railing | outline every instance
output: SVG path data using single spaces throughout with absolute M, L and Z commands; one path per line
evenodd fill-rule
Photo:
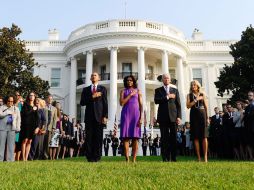
M 148 73 L 146 73 L 145 78 L 147 80 L 153 80 L 157 81 L 159 76 L 162 74 Z
M 117 75 L 117 79 L 119 80 L 123 80 L 126 76 L 130 76 L 130 75 L 134 76 L 134 77 L 137 81 L 138 77 L 138 72 L 118 72 Z M 150 73 L 146 73 L 145 76 L 145 80 L 157 81 L 161 81 L 162 79 L 162 75 L 160 74 Z M 110 80 L 110 73 L 103 73 L 99 74 L 101 81 L 108 80 Z M 76 80 L 76 84 L 77 86 L 85 84 L 85 82 L 86 78 L 84 76 L 83 78 L 79 78 Z M 172 78 L 171 82 L 172 84 L 176 84 L 177 80 L 173 78 Z
M 119 80 L 124 79 L 124 77 L 132 75 L 132 77 L 133 75 L 136 80 L 138 79 L 138 72 L 118 72 L 117 75 L 117 79 Z
M 68 42 L 76 39 L 80 37 L 88 36 L 98 34 L 112 32 L 144 32 L 158 34 L 172 37 L 173 36 L 178 39 L 183 40 L 185 39 L 183 32 L 173 27 L 166 24 L 161 23 L 153 22 L 138 20 L 110 20 L 103 22 L 99 22 L 88 24 L 77 29 L 72 32 L 68 39 Z
M 85 84 L 85 82 L 86 78 L 84 77 L 80 78 L 79 77 L 76 81 L 76 84 L 77 86 Z
M 110 73 L 101 73 L 100 75 L 100 79 L 103 80 L 110 80 Z

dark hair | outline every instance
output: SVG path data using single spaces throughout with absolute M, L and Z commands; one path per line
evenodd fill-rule
M 33 93 L 35 97 L 34 102 L 34 106 L 36 104 L 36 100 L 37 96 L 35 92 L 34 91 L 30 91 L 27 96 L 26 99 L 26 103 L 29 104 L 30 102 L 30 101 L 29 97 L 31 93 Z
M 128 88 L 127 81 L 128 78 L 131 78 L 133 82 L 133 87 L 136 88 L 137 88 L 137 82 L 134 76 L 133 75 L 129 75 L 129 76 L 124 77 L 123 84 L 124 82 L 124 87 L 127 88 Z
M 16 102 L 16 97 L 13 95 L 8 95 L 3 99 L 2 97 L 4 104 L 7 104 L 9 98 L 12 97 L 13 99 L 13 104 L 17 103 Z M 1 98 L 1 97 L 0 96 L 0 98 Z

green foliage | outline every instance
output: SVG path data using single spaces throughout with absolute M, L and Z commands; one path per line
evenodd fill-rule
M 220 74 L 219 80 L 215 84 L 218 89 L 218 95 L 223 97 L 223 93 L 228 92 L 226 93 L 232 92 L 233 96 L 229 100 L 234 103 L 238 100 L 243 100 L 247 99 L 247 94 L 249 90 L 254 90 L 254 29 L 251 25 L 245 29 L 242 33 L 241 40 L 230 46 L 231 50 L 230 53 L 234 59 L 234 63 L 230 66 L 225 65 L 222 72 Z
M 9 94 L 13 94 L 18 90 L 24 97 L 31 91 L 33 91 L 42 97 L 45 97 L 48 93 L 49 86 L 48 82 L 41 79 L 37 76 L 33 78 L 32 70 L 35 66 L 37 67 L 41 66 L 39 64 L 34 62 L 33 55 L 26 49 L 24 41 L 21 41 L 18 37 L 21 33 L 21 29 L 13 23 L 11 28 L 3 27 L 0 31 L 0 74 L 1 78 L 0 83 L 0 94 L 4 96 Z
M 253 189 L 254 169 L 254 163 L 252 162 L 210 160 L 208 163 L 196 162 L 196 158 L 192 157 L 178 157 L 178 162 L 174 163 L 171 162 L 165 163 L 161 161 L 161 157 L 149 157 L 137 157 L 137 164 L 131 163 L 125 163 L 124 157 L 103 157 L 101 162 L 97 163 L 87 163 L 83 157 L 63 160 L 51 161 L 30 161 L 26 163 L 22 162 L 6 163 L 0 163 L 0 178 L 1 184 L 0 189 L 31 189 L 35 190 L 40 189 L 46 190 L 47 189 L 123 189 L 195 189 L 245 189 L 243 190 Z

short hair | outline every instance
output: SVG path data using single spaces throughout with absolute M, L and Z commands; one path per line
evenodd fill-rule
M 165 73 L 162 75 L 162 79 L 165 77 L 169 77 L 171 80 L 171 76 L 170 73 Z
M 133 75 L 129 75 L 129 76 L 124 77 L 123 84 L 124 82 L 124 87 L 127 88 L 128 88 L 127 83 L 127 79 L 130 78 L 132 79 L 133 83 L 133 87 L 136 88 L 137 88 L 137 82 L 134 76 Z
M 7 104 L 9 98 L 12 97 L 13 99 L 13 104 L 17 103 L 16 102 L 16 97 L 15 96 L 11 94 L 12 95 L 7 95 L 3 100 L 4 104 Z
M 198 88 L 198 92 L 202 91 L 201 90 L 201 84 L 198 82 L 200 81 L 194 80 L 190 82 L 190 87 L 189 92 L 192 93 L 193 92 L 192 89 L 192 84 L 195 83 L 196 84 Z

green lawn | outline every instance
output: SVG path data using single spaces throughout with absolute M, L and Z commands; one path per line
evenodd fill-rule
M 197 163 L 193 157 L 178 157 L 178 162 L 174 163 L 162 163 L 160 157 L 138 157 L 137 164 L 131 163 L 126 164 L 123 157 L 103 157 L 102 161 L 98 163 L 88 163 L 82 158 L 77 158 L 53 161 L 37 161 L 6 163 L 0 163 L 0 189 L 79 189 L 167 189 L 245 189 L 254 189 L 254 162 L 226 161 L 210 160 L 209 163 Z

